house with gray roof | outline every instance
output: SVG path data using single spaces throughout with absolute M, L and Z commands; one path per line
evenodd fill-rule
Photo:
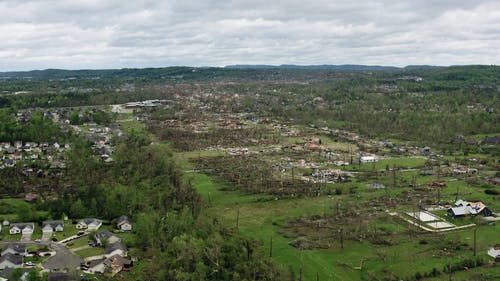
M 86 229 L 90 231 L 94 231 L 99 229 L 101 227 L 102 223 L 102 221 L 98 219 L 94 218 L 84 218 L 86 219 L 82 219 L 77 223 L 76 228 L 79 229 Z
M 12 234 L 20 234 L 18 233 L 27 234 L 33 234 L 35 227 L 34 223 L 30 223 L 32 222 L 28 223 L 14 223 L 10 224 L 10 228 L 9 233 Z
M 120 216 L 117 220 L 117 228 L 123 231 L 130 231 L 132 230 L 132 226 L 131 221 L 128 216 L 122 215 L 124 216 Z
M 485 216 L 491 216 L 492 212 L 484 203 L 480 202 L 470 202 L 462 200 L 459 200 L 455 202 L 455 206 L 449 209 L 448 210 L 448 215 L 452 217 L 461 217 L 465 216 L 472 215 L 474 216 L 479 214 Z
M 104 230 L 94 235 L 95 240 L 98 245 L 102 246 L 105 244 L 104 241 L 107 241 L 108 244 L 111 244 L 122 240 L 110 231 L 108 230 Z
M 89 263 L 88 265 L 88 269 L 87 271 L 92 274 L 99 273 L 104 273 L 106 270 L 106 266 L 104 262 L 107 259 L 97 259 L 99 260 L 94 260 Z
M 15 243 L 10 243 L 5 245 L 1 253 L 2 256 L 8 254 L 8 253 L 16 255 L 25 256 L 26 256 L 27 252 L 27 248 L 25 244 Z
M 6 254 L 1 256 L 0 259 L 0 269 L 5 270 L 3 269 L 10 268 L 21 268 L 23 265 L 23 256 L 19 255 L 11 254 L 12 253 L 8 253 Z
M 108 258 L 113 257 L 111 256 L 118 255 L 123 257 L 127 256 L 128 252 L 128 249 L 126 245 L 120 241 L 117 242 L 108 244 L 105 249 L 105 257 Z
M 51 221 L 44 221 L 42 224 L 42 232 L 44 233 L 61 232 L 64 230 L 64 222 L 61 220 L 53 220 Z

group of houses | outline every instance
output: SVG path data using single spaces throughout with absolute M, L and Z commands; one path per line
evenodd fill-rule
M 31 222 L 25 223 L 11 223 L 5 219 L 2 224 L 4 227 L 9 226 L 9 234 L 13 235 L 17 234 L 28 235 L 33 235 L 35 228 L 35 223 Z M 45 235 L 50 235 L 54 232 L 62 232 L 64 229 L 64 222 L 61 220 L 53 220 L 51 221 L 46 221 L 42 222 L 42 233 Z M 2 229 L 0 225 L 0 231 Z
M 85 123 L 84 126 L 88 128 L 88 130 L 83 130 L 77 126 L 72 126 L 73 130 L 84 137 L 92 144 L 91 147 L 94 154 L 98 156 L 106 163 L 111 163 L 114 161 L 112 156 L 115 151 L 112 142 L 113 137 L 117 136 L 119 137 L 123 135 L 123 133 L 120 129 L 116 128 L 112 128 L 104 126 L 100 126 L 95 123 Z
M 81 265 L 81 269 L 89 273 L 96 274 L 94 273 L 109 274 L 113 275 L 121 271 L 129 271 L 133 264 L 133 261 L 127 257 L 128 255 L 128 247 L 123 243 L 122 239 L 109 230 L 105 230 L 95 234 L 94 238 L 96 245 L 104 247 L 104 254 L 101 258 L 93 260 L 88 263 Z M 126 216 L 122 216 L 117 219 L 116 225 L 119 230 L 124 231 L 132 231 L 132 225 L 130 219 Z
M 65 166 L 63 153 L 71 148 L 69 144 L 64 144 L 43 142 L 39 143 L 35 142 L 28 142 L 16 141 L 12 143 L 8 142 L 0 142 L 0 169 L 15 167 L 18 163 L 22 162 L 25 164 L 31 161 L 42 161 L 47 164 L 48 167 L 53 168 L 58 168 L 61 166 Z
M 33 234 L 35 228 L 35 224 L 33 222 L 30 222 L 26 223 L 11 223 L 10 226 L 9 234 L 13 234 L 11 235 L 18 234 L 29 235 Z
M 2 229 L 2 225 L 5 227 L 10 227 L 9 234 L 15 235 L 16 234 L 33 234 L 35 229 L 35 223 L 31 222 L 25 223 L 11 223 L 5 219 L 0 227 L 0 232 Z M 94 218 L 85 218 L 78 221 L 75 227 L 79 230 L 96 231 L 102 226 L 102 220 Z M 51 234 L 54 232 L 60 232 L 64 231 L 64 220 L 48 220 L 42 222 L 42 234 Z M 130 219 L 126 216 L 122 216 L 117 219 L 117 228 L 122 231 L 132 231 L 132 225 Z

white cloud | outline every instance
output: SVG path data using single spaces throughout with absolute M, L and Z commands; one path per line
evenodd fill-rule
M 500 43 L 500 3 L 496 1 L 429 0 L 415 1 L 406 0 L 340 1 L 323 0 L 309 1 L 290 0 L 286 1 L 218 1 L 214 0 L 154 1 L 89 0 L 71 1 L 58 0 L 0 1 L 0 70 L 42 69 L 47 68 L 109 68 L 181 65 L 205 66 L 209 65 L 220 66 L 228 64 L 342 64 L 346 63 L 387 65 L 428 64 L 448 65 L 457 64 L 500 64 L 500 52 L 496 51 Z

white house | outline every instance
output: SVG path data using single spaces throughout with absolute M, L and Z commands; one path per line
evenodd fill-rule
M 369 156 L 361 156 L 360 161 L 363 163 L 369 163 L 376 162 L 378 161 L 377 157 L 372 155 L 367 155 Z
M 117 219 L 117 228 L 123 231 L 131 231 L 132 229 L 132 227 L 130 219 L 126 216 L 122 216 Z
M 98 230 L 101 226 L 102 225 L 102 221 L 98 219 L 92 218 L 86 218 L 79 221 L 76 226 L 77 229 L 86 229 L 90 231 L 94 231 Z
M 33 234 L 35 226 L 34 223 L 12 223 L 10 226 L 9 234 L 18 234 L 20 233 L 25 234 Z
M 42 232 L 47 234 L 52 233 L 55 231 L 58 232 L 62 232 L 64 229 L 64 222 L 61 220 L 56 220 L 52 221 L 44 221 L 42 224 Z

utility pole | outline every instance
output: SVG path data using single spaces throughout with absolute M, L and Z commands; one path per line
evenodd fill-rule
M 340 230 L 340 239 L 341 249 L 345 248 L 344 247 L 344 232 L 342 227 Z
M 272 257 L 273 245 L 273 240 L 271 235 L 270 242 L 270 247 L 269 256 Z
M 477 254 L 477 232 L 479 228 L 479 224 L 476 223 L 476 226 L 473 233 L 474 235 L 474 246 L 473 251 L 474 249 L 473 255 L 476 256 Z
M 396 166 L 394 163 L 393 168 L 393 188 L 396 188 Z
M 240 228 L 239 227 L 239 220 L 240 210 L 238 207 L 237 212 L 236 225 L 236 229 Z

